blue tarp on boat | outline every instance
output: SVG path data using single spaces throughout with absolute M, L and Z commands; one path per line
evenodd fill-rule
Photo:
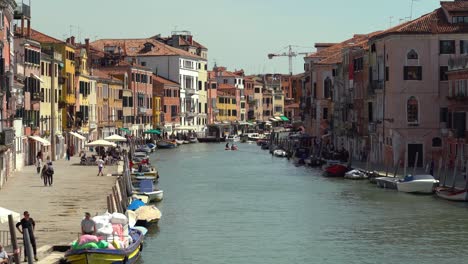
M 141 207 L 145 205 L 145 203 L 139 199 L 132 201 L 128 207 L 127 209 L 130 210 L 134 211 Z

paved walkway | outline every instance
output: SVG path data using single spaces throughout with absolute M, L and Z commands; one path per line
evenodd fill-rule
M 66 245 L 76 238 L 80 231 L 80 222 L 85 212 L 90 212 L 92 215 L 106 211 L 107 206 L 106 197 L 110 193 L 116 177 L 97 176 L 97 166 L 79 166 L 79 157 L 72 157 L 72 161 L 61 160 L 54 162 L 55 173 L 53 186 L 45 187 L 34 166 L 29 166 L 14 175 L 0 191 L 1 206 L 20 213 L 27 210 L 36 223 L 36 234 L 38 248 L 47 245 Z M 117 172 L 117 166 L 109 166 L 104 168 L 104 175 Z M 0 227 L 2 229 L 8 228 L 8 224 Z

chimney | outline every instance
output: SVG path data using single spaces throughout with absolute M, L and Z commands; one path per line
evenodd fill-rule
M 67 38 L 66 41 L 67 44 L 70 44 L 70 38 Z
M 88 38 L 86 38 L 85 40 L 85 44 L 86 50 L 89 54 L 90 46 L 90 41 L 89 43 L 90 39 Z
M 71 44 L 70 42 L 71 45 L 75 45 L 75 36 L 71 36 L 70 40 Z

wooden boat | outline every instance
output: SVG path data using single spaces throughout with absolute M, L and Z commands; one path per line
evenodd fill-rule
M 435 190 L 436 185 L 438 185 L 439 181 L 435 179 L 432 175 L 417 175 L 413 176 L 407 176 L 403 179 L 397 182 L 397 187 L 398 191 L 402 192 L 411 193 L 415 193 L 432 194 Z
M 197 138 L 193 137 L 190 137 L 189 139 L 189 143 L 198 143 L 198 142 Z
M 136 188 L 138 196 L 139 195 L 144 195 L 148 197 L 149 202 L 159 202 L 163 200 L 163 190 L 158 190 L 150 192 L 138 192 L 138 188 L 137 190 Z
M 455 188 L 443 187 L 440 187 L 436 188 L 436 195 L 441 198 L 448 200 L 455 201 L 468 201 L 468 191 Z
M 76 264 L 112 264 L 121 263 L 132 264 L 137 263 L 142 251 L 143 247 L 142 245 L 143 241 L 143 235 L 141 231 L 136 229 L 130 229 L 130 235 L 134 241 L 127 248 L 121 249 L 96 249 L 74 250 L 70 250 L 65 253 L 65 259 L 67 263 Z
M 161 140 L 163 141 L 158 141 L 157 144 L 158 148 L 163 149 L 169 149 L 177 147 L 177 144 L 169 141 L 167 141 Z
M 184 144 L 184 140 L 180 140 L 176 139 L 175 142 L 179 145 L 180 145 Z
M 137 188 L 133 188 L 134 190 L 134 194 L 140 195 L 144 195 L 148 196 L 149 200 L 149 202 L 158 202 L 162 200 L 163 198 L 163 191 L 161 190 L 155 190 L 153 182 L 150 180 L 143 180 L 139 181 L 139 187 Z

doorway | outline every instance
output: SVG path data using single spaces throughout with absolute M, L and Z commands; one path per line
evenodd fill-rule
M 418 156 L 417 167 L 423 167 L 423 162 L 424 158 L 423 153 L 423 144 L 408 144 L 408 167 L 413 167 L 415 162 L 416 157 L 416 153 L 418 153 Z

